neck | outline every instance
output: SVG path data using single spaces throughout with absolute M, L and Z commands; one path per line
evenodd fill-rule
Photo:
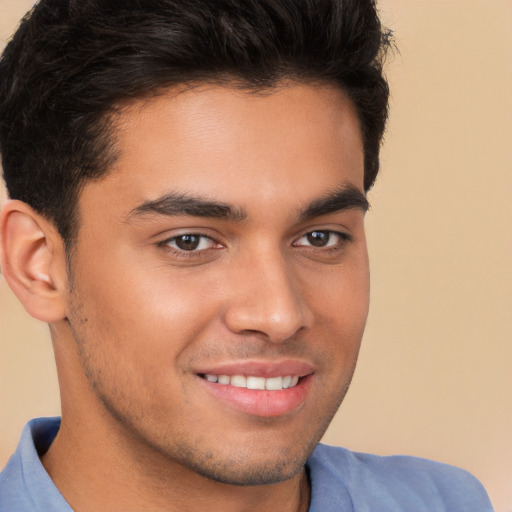
M 231 485 L 210 480 L 181 465 L 169 460 L 161 453 L 151 453 L 151 449 L 138 446 L 136 440 L 124 438 L 113 428 L 106 430 L 84 418 L 79 421 L 72 421 L 63 411 L 61 429 L 48 451 L 42 458 L 42 463 L 59 490 L 75 512 L 89 512 L 101 510 L 130 512 L 144 510 L 189 512 L 200 510 L 208 510 L 212 512 L 248 512 L 264 510 L 270 512 L 307 512 L 309 505 L 310 490 L 308 477 L 305 470 L 288 480 L 274 484 L 254 486 Z

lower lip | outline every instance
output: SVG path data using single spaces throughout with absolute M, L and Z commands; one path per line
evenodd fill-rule
M 241 412 L 252 415 L 262 417 L 274 417 L 286 415 L 300 408 L 305 401 L 311 386 L 312 375 L 308 375 L 300 379 L 298 384 L 291 388 L 276 391 L 258 390 L 254 390 L 227 385 L 213 383 L 202 378 L 200 380 L 206 388 L 208 392 L 229 406 Z

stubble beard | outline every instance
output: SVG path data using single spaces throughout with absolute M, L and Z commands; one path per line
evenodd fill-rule
M 124 444 L 132 450 L 131 459 L 145 466 L 145 472 L 155 464 L 151 463 L 152 454 L 157 456 L 160 461 L 166 460 L 171 466 L 185 468 L 209 480 L 225 484 L 243 486 L 259 486 L 279 483 L 295 477 L 304 470 L 307 460 L 325 432 L 342 402 L 349 387 L 355 368 L 355 361 L 348 377 L 335 394 L 336 398 L 324 408 L 323 419 L 317 417 L 318 425 L 309 437 L 293 444 L 293 450 L 283 449 L 281 453 L 272 453 L 265 461 L 258 458 L 262 448 L 256 439 L 253 445 L 245 445 L 233 453 L 227 449 L 225 453 L 215 453 L 199 438 L 194 440 L 187 438 L 182 431 L 171 435 L 171 431 L 163 429 L 158 422 L 152 422 L 145 413 L 116 383 L 104 376 L 109 373 L 102 370 L 102 365 L 115 364 L 114 361 L 107 362 L 98 356 L 99 350 L 91 340 L 100 339 L 99 333 L 91 332 L 91 326 L 83 306 L 76 298 L 80 296 L 74 281 L 70 312 L 68 322 L 76 343 L 79 359 L 86 377 L 93 392 L 113 420 L 124 438 L 130 442 Z M 273 421 L 271 418 L 261 418 L 262 429 Z M 226 439 L 226 446 L 230 444 Z

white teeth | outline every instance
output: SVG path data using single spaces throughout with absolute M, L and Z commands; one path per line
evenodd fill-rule
M 230 384 L 230 377 L 226 375 L 219 375 L 218 378 L 218 383 L 221 384 Z
M 270 390 L 278 390 L 283 389 L 283 378 L 281 377 L 276 377 L 274 378 L 267 378 L 265 384 L 265 389 Z
M 248 389 L 259 390 L 264 390 L 265 388 L 265 380 L 267 380 L 263 377 L 248 376 L 250 377 L 247 377 L 247 387 Z
M 233 376 L 224 375 L 206 374 L 205 379 L 212 383 L 216 383 L 254 390 L 270 390 L 270 391 L 286 389 L 296 386 L 299 380 L 299 376 L 283 376 L 267 378 L 254 376 L 233 375 Z
M 231 377 L 230 382 L 231 385 L 237 387 L 247 387 L 247 380 L 245 376 L 237 375 Z

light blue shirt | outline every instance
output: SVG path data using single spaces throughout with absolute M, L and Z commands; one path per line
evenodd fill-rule
M 418 458 L 403 456 L 382 457 L 368 454 L 357 453 L 341 448 L 318 445 L 307 463 L 312 486 L 310 512 L 492 512 L 492 508 L 484 488 L 472 475 L 458 468 Z M 60 493 L 41 464 L 38 453 L 44 453 L 53 441 L 60 425 L 60 418 L 40 418 L 31 421 L 25 426 L 17 449 L 0 476 L 0 512 L 72 512 L 71 508 Z

